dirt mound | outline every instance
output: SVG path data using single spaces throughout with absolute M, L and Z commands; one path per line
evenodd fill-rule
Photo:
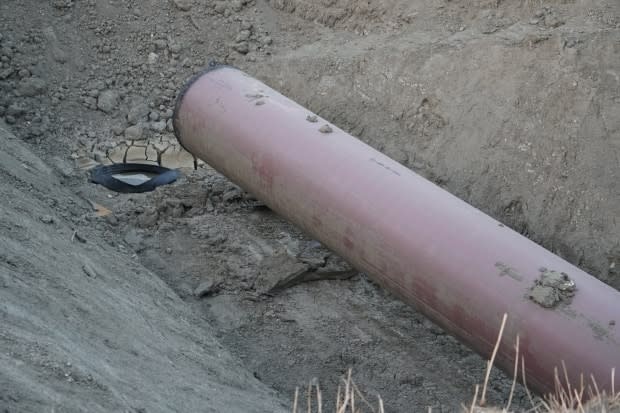
M 154 412 L 179 411 L 246 412 L 285 411 L 275 394 L 239 365 L 215 339 L 207 323 L 170 290 L 167 285 L 128 254 L 99 239 L 88 223 L 98 219 L 87 200 L 79 198 L 62 186 L 60 180 L 46 164 L 26 148 L 0 124 L 0 197 L 4 200 L 0 209 L 0 346 L 0 407 L 7 412 L 44 411 L 48 410 L 104 412 L 115 411 Z

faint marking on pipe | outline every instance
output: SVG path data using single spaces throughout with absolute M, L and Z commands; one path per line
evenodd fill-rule
M 231 85 L 226 82 L 222 81 L 218 79 L 214 79 L 208 76 L 204 76 L 200 78 L 203 79 L 205 79 L 211 83 L 220 87 L 221 88 L 228 90 L 232 90 L 232 89 Z
M 375 158 L 370 158 L 369 160 L 374 163 L 380 166 L 394 174 L 394 175 L 401 176 L 401 174 L 397 171 L 385 164 Z
M 253 156 L 252 162 L 253 168 L 257 173 L 263 182 L 270 188 L 272 187 L 274 178 L 274 164 L 273 160 L 270 155 L 267 154 L 262 156 L 257 155 Z
M 500 277 L 507 276 L 515 280 L 520 282 L 523 281 L 523 277 L 514 270 L 514 269 L 507 265 L 501 262 L 496 262 L 494 266 L 500 270 L 499 275 Z
M 354 243 L 348 236 L 344 236 L 343 239 L 343 243 L 347 249 L 351 250 L 355 248 L 355 244 Z
M 593 332 L 595 337 L 598 339 L 603 340 L 603 339 L 608 337 L 609 335 L 609 331 L 599 324 L 592 321 L 591 321 L 588 323 Z
M 567 306 L 561 306 L 560 308 L 559 306 L 559 311 L 566 315 L 572 319 L 576 319 L 577 318 L 577 314 L 576 311 L 571 308 Z
M 619 344 L 609 336 L 610 330 L 599 323 L 585 316 L 584 314 L 580 313 L 581 318 L 583 318 L 592 332 L 594 337 L 598 340 L 612 340 L 615 344 Z

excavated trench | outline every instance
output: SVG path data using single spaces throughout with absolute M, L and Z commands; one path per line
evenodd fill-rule
M 16 156 L 15 169 L 41 169 L 37 177 L 15 178 L 3 169 L 1 239 L 8 247 L 0 250 L 0 405 L 16 412 L 52 407 L 96 411 L 286 411 L 296 389 L 317 378 L 327 406 L 333 406 L 339 380 L 351 368 L 358 387 L 370 400 L 380 393 L 388 411 L 456 411 L 484 378 L 485 361 L 360 273 L 350 277 L 350 266 L 203 163 L 193 171 L 193 158 L 179 148 L 167 125 L 176 93 L 185 80 L 213 58 L 239 67 L 355 136 L 615 288 L 620 288 L 620 179 L 618 18 L 620 5 L 615 1 L 577 2 L 549 1 L 539 7 L 532 2 L 458 1 L 443 2 L 376 0 L 356 9 L 358 2 L 258 1 L 228 6 L 226 2 L 151 1 L 147 2 L 0 2 L 0 115 L 19 139 L 49 166 L 41 166 L 30 155 Z M 120 195 L 87 182 L 87 168 L 121 159 L 135 161 L 145 157 L 170 167 L 183 166 L 179 181 L 150 193 Z M 493 370 L 487 395 L 490 404 L 504 404 L 512 381 Z M 564 305 L 570 294 L 549 294 L 536 296 L 544 304 Z M 512 407 L 529 408 L 526 394 L 518 388 Z M 313 281 L 317 274 L 328 274 L 327 280 Z

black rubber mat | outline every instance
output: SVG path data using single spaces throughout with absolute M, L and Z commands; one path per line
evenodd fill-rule
M 130 163 L 124 163 L 105 166 L 102 165 L 95 168 L 91 171 L 91 181 L 104 186 L 109 189 L 121 193 L 137 193 L 150 192 L 160 186 L 169 184 L 175 181 L 180 175 L 179 171 L 166 168 L 161 166 L 144 164 Z M 115 178 L 114 175 L 125 173 L 141 173 L 155 175 L 155 176 L 139 185 L 134 185 Z

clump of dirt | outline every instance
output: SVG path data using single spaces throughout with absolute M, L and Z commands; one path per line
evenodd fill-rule
M 564 272 L 551 271 L 545 269 L 530 290 L 529 295 L 529 299 L 546 308 L 553 308 L 561 304 L 570 304 L 571 299 L 575 295 L 577 288 L 574 281 Z

